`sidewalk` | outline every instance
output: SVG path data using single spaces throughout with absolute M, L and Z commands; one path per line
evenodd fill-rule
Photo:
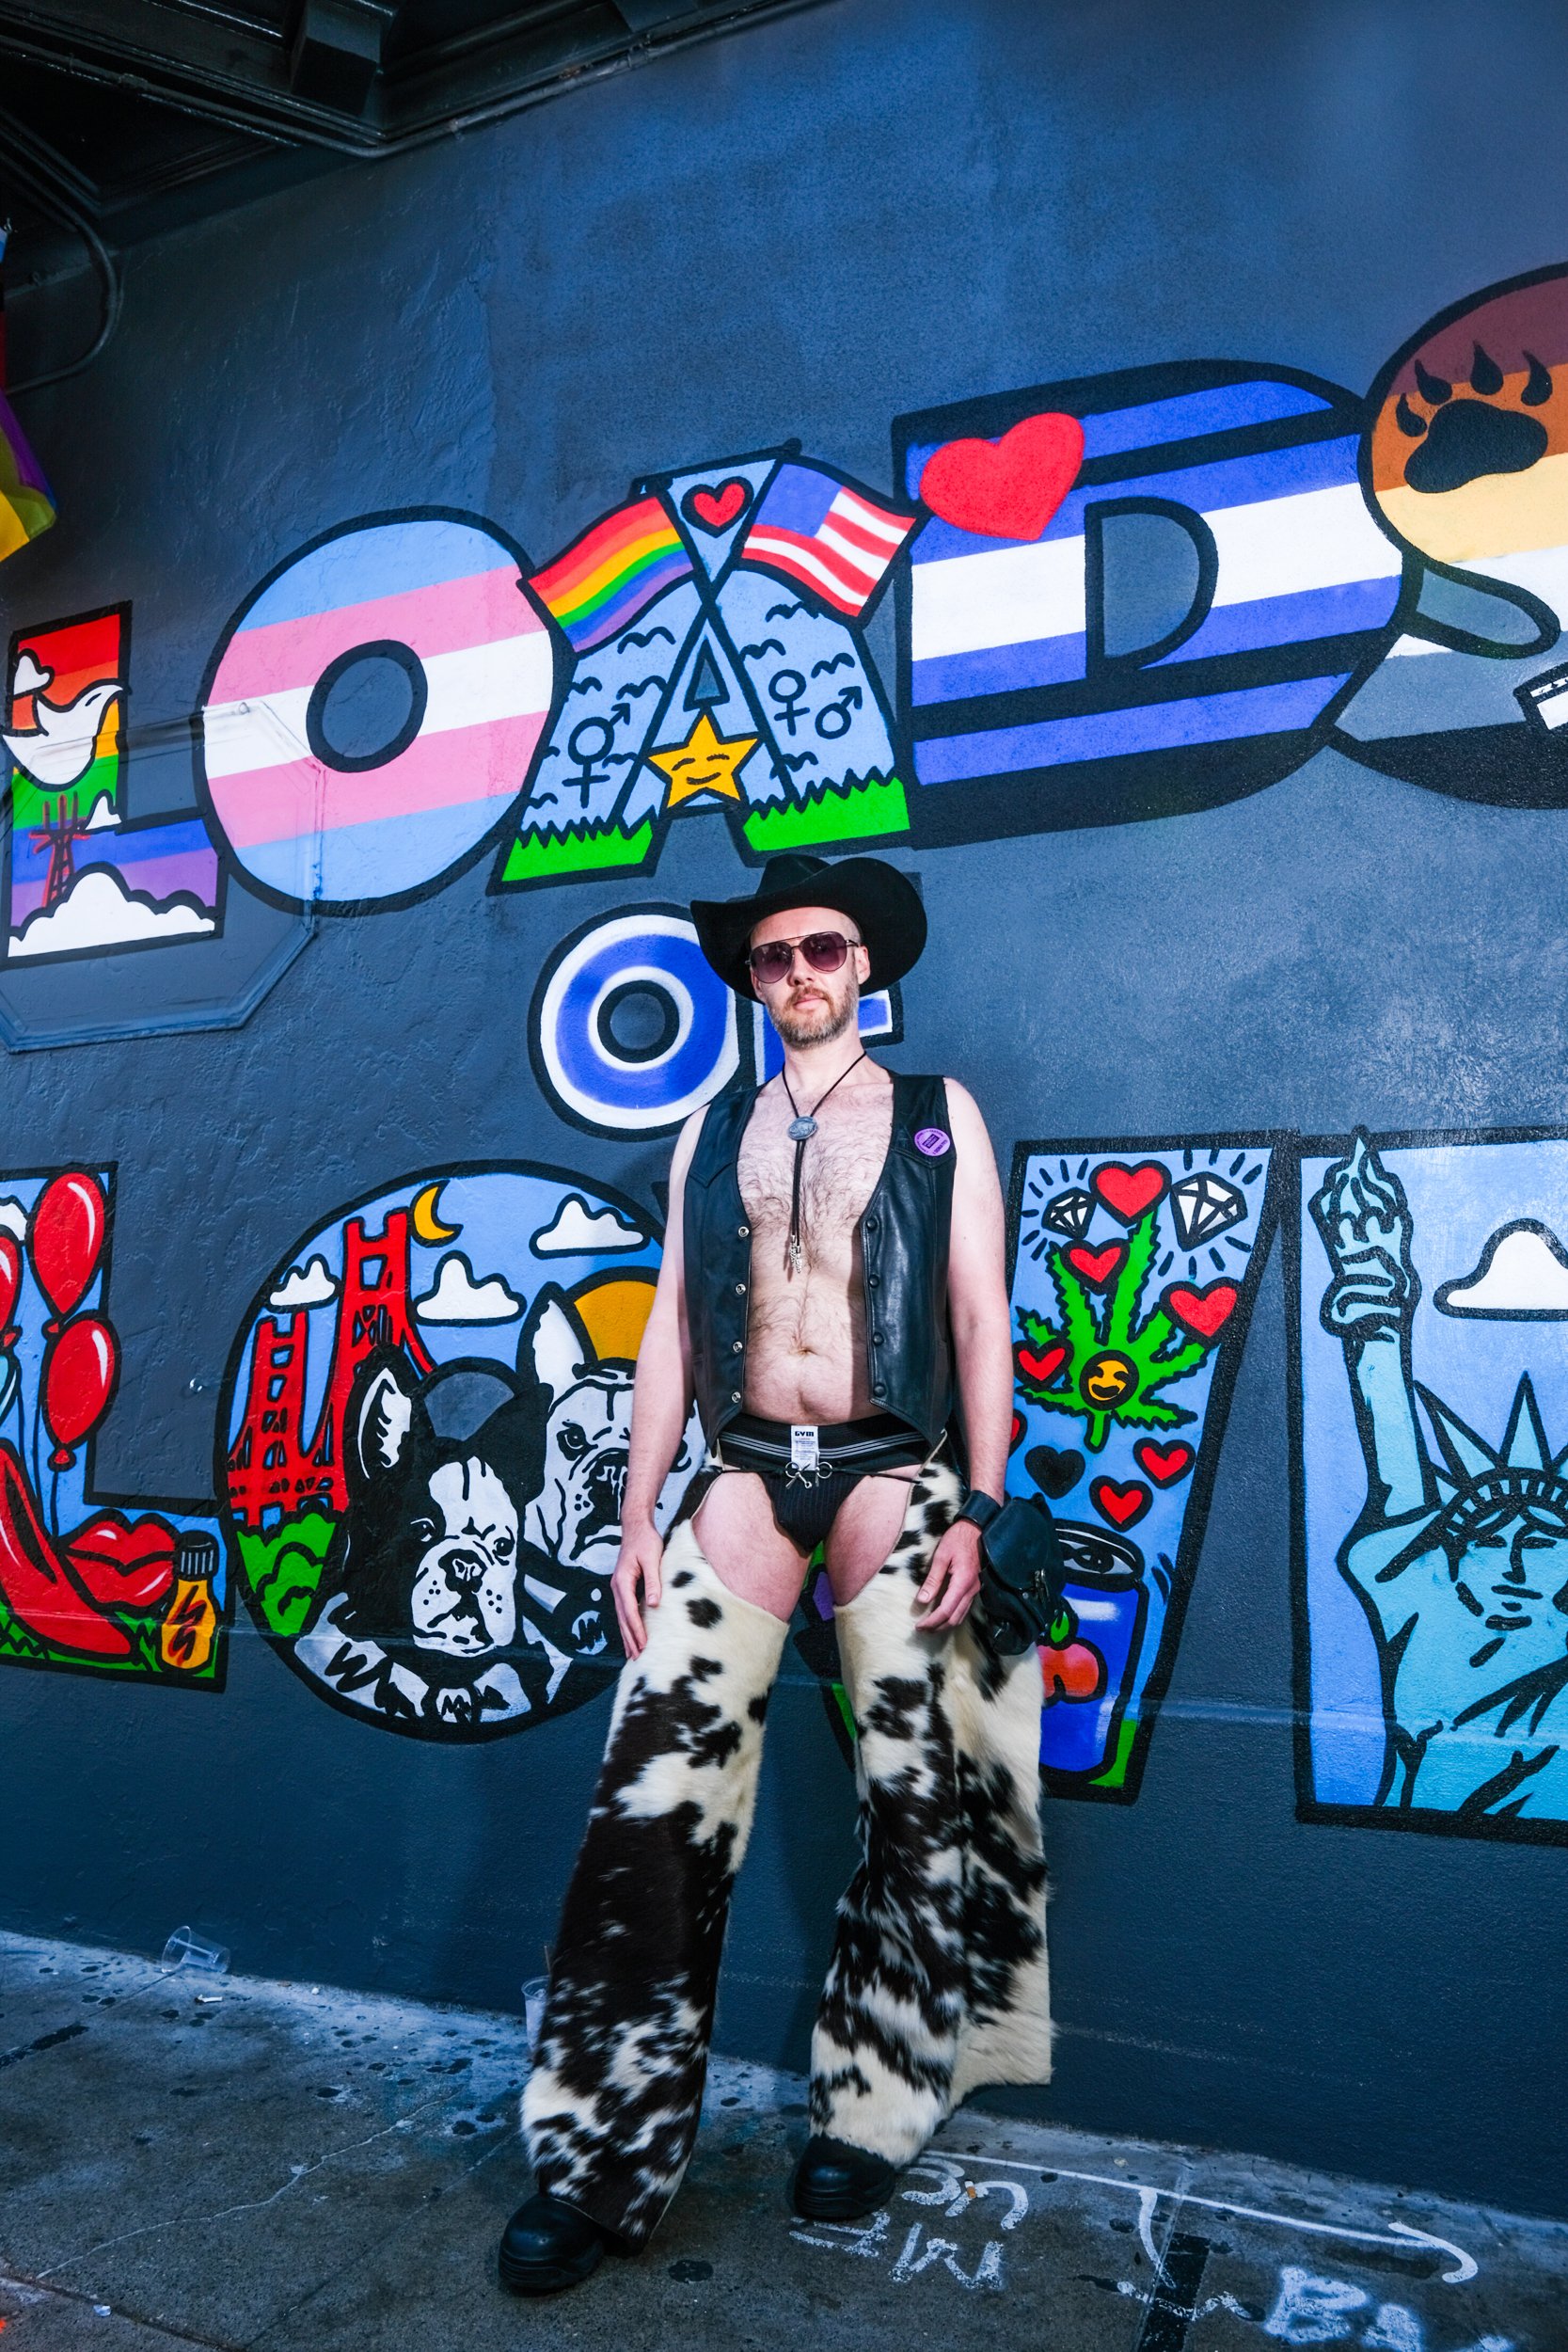
M 143 1959 L 0 1935 L 0 2309 L 8 2352 L 165 2352 L 177 2344 L 288 2352 L 489 2352 L 489 2347 L 663 2345 L 790 2352 L 826 2333 L 840 2347 L 1036 2352 L 1267 2352 L 1271 2344 L 1347 2344 L 1373 2352 L 1561 2352 L 1568 2339 L 1568 2228 L 1234 2156 L 1087 2137 L 967 2109 L 950 2122 L 881 2215 L 849 2228 L 799 2224 L 785 2203 L 787 2171 L 806 2135 L 801 2081 L 728 2060 L 713 2066 L 702 2135 L 685 2188 L 649 2250 L 635 2264 L 610 2260 L 585 2287 L 542 2303 L 518 2302 L 498 2287 L 494 2253 L 501 2224 L 531 2185 L 515 2117 L 528 2054 L 520 2018 L 419 2007 L 320 1987 L 162 1973 Z

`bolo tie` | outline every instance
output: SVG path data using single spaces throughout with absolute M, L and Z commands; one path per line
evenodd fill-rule
M 791 1216 L 787 1253 L 787 1261 L 792 1275 L 803 1271 L 804 1260 L 801 1240 L 800 1202 L 802 1163 L 807 1143 L 816 1134 L 818 1122 L 816 1115 L 831 1094 L 866 1055 L 863 1050 L 820 1096 L 812 1115 L 801 1114 L 796 1102 L 785 1073 L 780 1073 L 794 1117 L 785 1133 L 795 1145 Z

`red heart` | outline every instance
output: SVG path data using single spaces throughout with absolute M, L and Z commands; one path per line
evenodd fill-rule
M 1146 1160 L 1133 1168 L 1114 1160 L 1096 1169 L 1089 1180 L 1094 1190 L 1112 1214 L 1125 1223 L 1132 1224 L 1164 1193 L 1171 1180 L 1162 1164 Z
M 1121 1243 L 1106 1244 L 1097 1252 L 1081 1244 L 1067 1250 L 1067 1262 L 1090 1287 L 1104 1288 L 1110 1284 L 1126 1254 L 1126 1245 Z
M 1014 1451 L 1024 1434 L 1025 1424 L 1023 1418 L 1015 1411 L 1012 1416 L 1008 1453 Z
M 923 470 L 918 494 L 934 513 L 959 529 L 1002 539 L 1038 540 L 1074 482 L 1083 457 L 1084 431 L 1077 419 L 1053 411 L 1026 418 L 997 441 L 977 438 L 950 441 L 935 451 Z
M 1157 1486 L 1164 1487 L 1176 1484 L 1190 1471 L 1196 1457 L 1192 1448 L 1180 1440 L 1164 1447 L 1148 1438 L 1137 1441 L 1133 1448 L 1134 1457 L 1140 1467 Z
M 1199 1336 L 1212 1340 L 1230 1314 L 1237 1302 L 1238 1294 L 1234 1284 L 1221 1280 L 1211 1283 L 1199 1292 L 1180 1284 L 1169 1287 L 1161 1300 L 1165 1311 L 1174 1321 Z
M 1094 1506 L 1109 1523 L 1120 1530 L 1126 1530 L 1139 1521 L 1151 1506 L 1152 1495 L 1148 1487 L 1136 1481 L 1120 1484 L 1105 1476 L 1091 1483 L 1090 1498 Z
M 689 517 L 712 533 L 721 532 L 736 520 L 743 510 L 751 495 L 750 485 L 742 477 L 727 479 L 717 490 L 700 486 L 689 492 L 682 505 Z
M 1068 1352 L 1066 1344 L 1059 1344 L 1042 1356 L 1034 1354 L 1021 1347 L 1018 1352 L 1018 1361 L 1021 1368 L 1028 1376 L 1044 1385 L 1066 1359 Z

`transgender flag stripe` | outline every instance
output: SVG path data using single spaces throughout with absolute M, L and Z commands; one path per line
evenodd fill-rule
M 257 599 L 225 645 L 202 715 L 202 753 L 214 813 L 240 866 L 265 884 L 309 901 L 346 906 L 405 894 L 432 883 L 477 848 L 524 787 L 552 702 L 555 657 L 548 626 L 524 592 L 514 555 L 489 530 L 444 517 L 416 516 L 350 529 L 301 555 Z M 418 657 L 427 694 L 418 735 L 401 751 L 366 769 L 342 770 L 310 754 L 306 715 L 324 672 L 339 658 L 381 641 L 406 646 Z

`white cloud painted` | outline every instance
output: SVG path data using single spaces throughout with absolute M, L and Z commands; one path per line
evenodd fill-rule
M 581 1197 L 570 1194 L 562 1203 L 553 1221 L 532 1236 L 531 1248 L 539 1256 L 595 1254 L 612 1250 L 635 1250 L 646 1247 L 648 1236 L 638 1225 L 625 1221 L 609 1204 L 594 1213 Z
M 1468 1276 L 1442 1284 L 1433 1302 L 1442 1312 L 1462 1316 L 1545 1319 L 1568 1319 L 1568 1256 L 1556 1235 L 1534 1220 L 1522 1220 L 1497 1230 L 1488 1239 L 1478 1265 Z
M 436 1324 L 499 1323 L 511 1320 L 521 1312 L 523 1301 L 513 1295 L 499 1273 L 476 1283 L 467 1258 L 460 1251 L 451 1251 L 441 1260 L 433 1290 L 414 1301 L 414 1315 L 422 1322 Z
M 8 1232 L 20 1242 L 25 1239 L 28 1217 L 28 1213 L 15 1198 L 8 1198 L 0 1201 L 0 1231 Z
M 185 903 L 174 902 L 160 910 L 130 896 L 115 869 L 93 866 L 81 871 L 65 898 L 50 910 L 40 909 L 27 917 L 8 945 L 11 956 L 71 952 L 157 938 L 163 939 L 211 934 L 215 922 Z
M 278 1311 L 309 1309 L 326 1304 L 339 1294 L 340 1282 L 331 1274 L 323 1255 L 310 1258 L 306 1267 L 291 1266 L 280 1286 L 269 1295 L 268 1305 Z

